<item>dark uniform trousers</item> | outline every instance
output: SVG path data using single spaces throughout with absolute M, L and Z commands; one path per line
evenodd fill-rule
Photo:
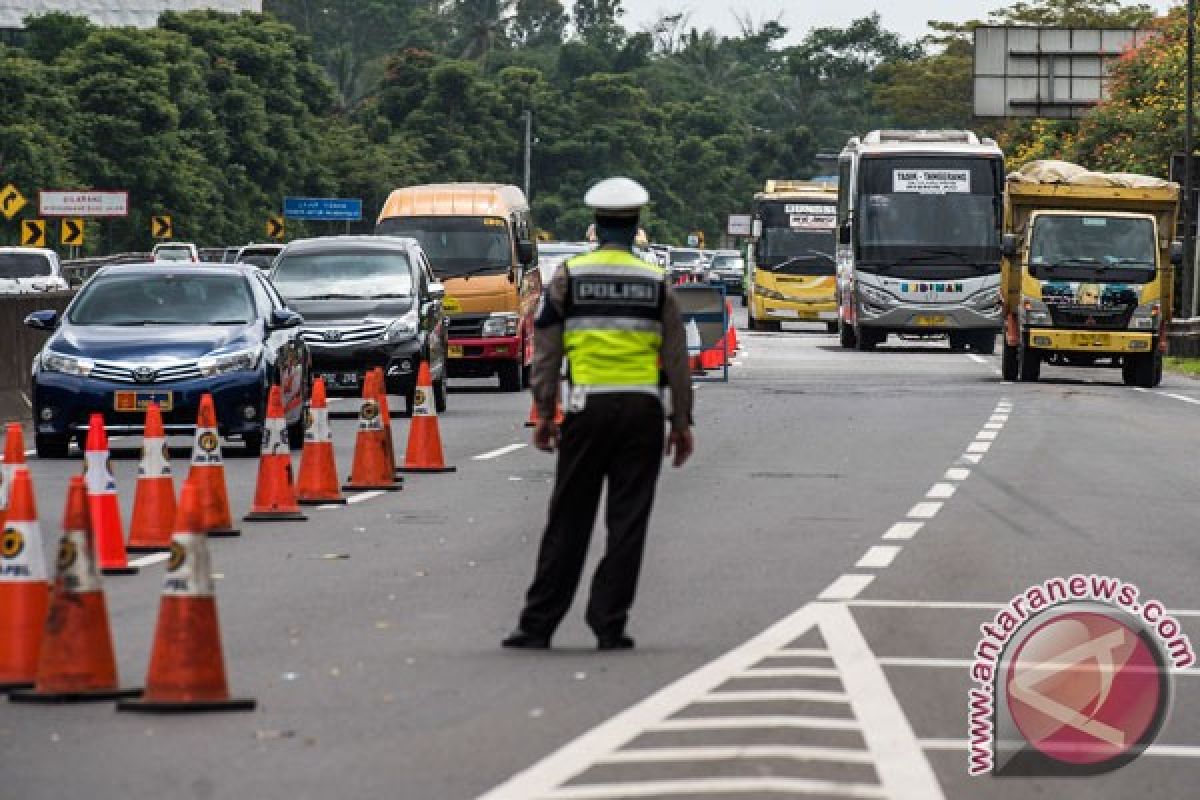
M 655 489 L 663 457 L 664 419 L 660 399 L 648 394 L 620 393 L 590 395 L 583 411 L 568 413 L 562 425 L 555 484 L 534 578 L 520 620 L 521 629 L 531 634 L 551 636 L 569 609 L 581 579 L 603 484 L 607 481 L 607 550 L 593 577 L 586 621 L 598 637 L 624 634 L 628 612 L 634 600 Z

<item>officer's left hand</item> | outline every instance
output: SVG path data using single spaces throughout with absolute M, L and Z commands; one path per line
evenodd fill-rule
M 694 449 L 694 440 L 692 432 L 688 427 L 680 430 L 672 429 L 668 436 L 666 444 L 666 456 L 674 455 L 673 464 L 675 468 L 682 467 L 693 453 Z
M 534 436 L 534 446 L 539 450 L 546 452 L 554 452 L 559 443 L 560 433 L 558 425 L 552 420 L 539 419 L 536 425 Z

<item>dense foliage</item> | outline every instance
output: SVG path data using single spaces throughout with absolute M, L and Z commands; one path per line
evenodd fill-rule
M 580 237 L 588 219 L 579 199 L 591 181 L 620 172 L 645 182 L 655 202 L 647 226 L 657 240 L 678 241 L 697 227 L 715 242 L 728 213 L 744 210 L 768 177 L 808 177 L 832 169 L 821 154 L 836 153 L 849 135 L 880 126 L 968 126 L 995 132 L 1019 159 L 1050 153 L 1083 154 L 1108 166 L 1160 165 L 1179 119 L 1170 117 L 1178 84 L 1177 20 L 1164 28 L 1168 38 L 1122 65 L 1113 101 L 1080 131 L 1064 124 L 983 124 L 971 118 L 970 32 L 976 24 L 932 24 L 935 34 L 920 43 L 905 42 L 869 15 L 842 28 L 815 28 L 793 46 L 782 45 L 788 31 L 778 22 L 744 20 L 737 36 L 694 30 L 684 14 L 664 15 L 647 31 L 629 32 L 619 0 L 266 0 L 266 14 L 165 13 L 154 30 L 96 29 L 84 20 L 53 14 L 30 20 L 23 44 L 0 49 L 0 183 L 13 181 L 33 200 L 38 188 L 129 188 L 133 213 L 130 219 L 89 225 L 92 251 L 148 247 L 150 213 L 171 213 L 178 237 L 212 245 L 262 238 L 265 219 L 287 194 L 362 197 L 368 218 L 358 227 L 366 231 L 388 192 L 397 185 L 448 180 L 491 180 L 521 184 L 526 111 L 533 117 L 532 196 L 539 225 L 562 238 Z M 1123 25 L 1143 23 L 1151 10 L 1104 0 L 1032 0 L 993 13 L 989 21 L 1016 24 Z M 288 235 L 326 231 L 331 226 L 291 224 Z M 13 241 L 17 226 L 0 222 L 0 241 Z

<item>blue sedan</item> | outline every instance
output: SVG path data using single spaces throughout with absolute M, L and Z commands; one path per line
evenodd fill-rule
M 251 456 L 259 452 L 269 386 L 281 385 L 291 441 L 300 442 L 310 370 L 310 356 L 300 332 L 302 317 L 289 309 L 262 272 L 251 265 L 189 265 L 176 268 L 161 263 L 104 267 L 86 284 L 61 316 L 55 311 L 36 311 L 26 319 L 27 326 L 53 332 L 33 364 L 33 408 L 37 454 L 48 459 L 65 457 L 72 436 L 82 445 L 91 413 L 102 412 L 110 434 L 141 433 L 146 406 L 153 401 L 160 405 L 168 434 L 192 434 L 201 397 L 206 392 L 213 394 L 221 435 L 242 440 Z

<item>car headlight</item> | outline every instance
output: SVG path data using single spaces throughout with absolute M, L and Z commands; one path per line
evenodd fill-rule
M 1160 325 L 1161 308 L 1159 303 L 1154 302 L 1140 305 L 1136 308 L 1130 322 L 1130 329 L 1149 330 L 1157 330 Z
M 991 311 L 996 309 L 1001 305 L 1002 297 L 1000 290 L 996 288 L 989 288 L 975 294 L 968 298 L 967 303 L 974 308 L 984 311 Z
M 1051 320 L 1049 311 L 1045 303 L 1041 300 L 1028 297 L 1023 297 L 1021 307 L 1023 311 L 1025 320 L 1028 324 L 1035 325 L 1040 325 L 1049 324 Z
M 889 293 L 868 285 L 859 284 L 858 288 L 861 296 L 870 304 L 879 307 L 887 308 L 896 304 L 897 299 Z
M 391 323 L 384 334 L 385 341 L 394 342 L 411 338 L 417 333 L 419 325 L 419 317 L 417 311 L 413 309 Z
M 213 354 L 199 359 L 198 366 L 203 377 L 212 377 L 235 372 L 252 370 L 257 368 L 262 354 L 262 346 L 228 353 Z
M 94 368 L 94 361 L 90 359 L 71 356 L 60 354 L 50 350 L 44 350 L 41 359 L 41 367 L 48 371 L 83 377 L 87 377 Z
M 481 334 L 485 337 L 516 336 L 518 324 L 518 317 L 514 312 L 492 314 L 484 323 Z

